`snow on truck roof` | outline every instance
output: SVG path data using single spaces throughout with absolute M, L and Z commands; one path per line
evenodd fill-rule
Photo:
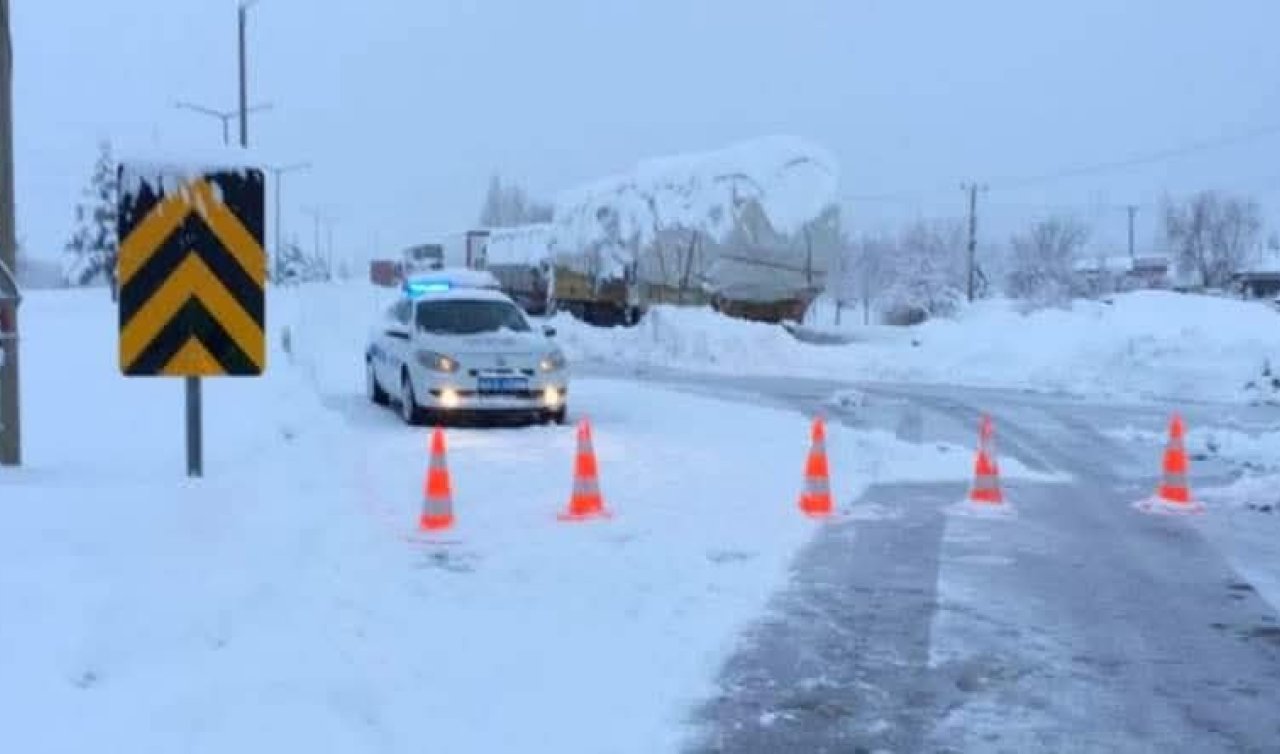
M 505 228 L 497 228 L 490 231 L 486 248 L 486 258 L 489 266 L 535 266 L 550 258 L 553 239 L 553 228 L 551 223 L 536 223 L 527 225 Z
M 643 242 L 664 226 L 697 229 L 720 241 L 732 230 L 735 210 L 743 200 L 756 200 L 774 230 L 791 235 L 838 201 L 839 168 L 832 153 L 800 137 L 780 135 L 737 142 L 719 150 L 650 159 L 635 165 L 630 171 L 562 192 L 555 201 L 554 221 L 558 243 L 581 249 L 607 235 L 600 219 L 602 211 L 608 211 L 621 239 L 636 236 Z

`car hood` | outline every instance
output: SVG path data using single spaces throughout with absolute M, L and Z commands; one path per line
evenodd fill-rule
M 435 336 L 429 340 L 433 348 L 449 355 L 488 354 L 542 354 L 553 350 L 553 345 L 543 336 L 532 333 L 494 333 L 465 336 Z

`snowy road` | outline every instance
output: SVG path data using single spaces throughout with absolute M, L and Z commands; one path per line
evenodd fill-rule
M 458 522 L 446 545 L 407 542 L 420 509 L 427 437 L 362 397 L 365 291 L 280 292 L 277 315 L 295 327 L 289 352 L 274 339 L 271 371 L 258 381 L 209 381 L 205 480 L 182 478 L 181 385 L 120 377 L 109 301 L 95 292 L 33 295 L 28 302 L 28 468 L 0 471 L 7 520 L 0 535 L 0 738 L 13 750 L 72 752 L 105 746 L 142 752 L 255 750 L 285 742 L 318 751 L 459 752 L 893 751 L 897 752 L 1276 751 L 1280 517 L 1248 503 L 1280 500 L 1261 486 L 1234 505 L 1211 496 L 1207 514 L 1191 521 L 1143 517 L 1128 506 L 1153 487 L 1169 405 L 1127 406 L 1007 390 L 846 383 L 847 379 L 726 378 L 592 367 L 578 360 L 570 411 L 591 417 L 611 521 L 572 527 L 555 519 L 567 502 L 575 444 L 573 427 L 450 429 L 448 446 Z M 1280 410 L 1186 405 L 1195 485 L 1205 490 L 1242 462 L 1273 470 Z M 965 490 L 979 410 L 995 415 L 1003 478 L 1018 515 L 994 521 L 946 515 Z M 809 435 L 806 413 L 827 412 L 833 489 L 847 517 L 830 527 L 797 516 L 796 499 Z M 59 374 L 90 384 L 97 400 L 68 405 Z
M 689 378 L 667 373 L 649 377 L 699 392 L 722 392 L 810 411 L 821 409 L 849 424 L 904 426 L 926 441 L 970 441 L 979 410 L 995 415 L 1002 453 L 1018 457 L 1030 468 L 1065 473 L 1073 480 L 1065 484 L 1006 483 L 1017 517 L 993 521 L 946 514 L 964 491 L 953 484 L 875 486 L 851 507 L 851 519 L 828 529 L 797 559 L 792 581 L 721 672 L 720 693 L 696 712 L 706 730 L 698 752 L 1072 752 L 1076 751 L 1271 752 L 1280 740 L 1280 600 L 1238 574 L 1209 517 L 1193 520 L 1143 516 L 1129 505 L 1150 492 L 1158 456 L 1104 436 L 1103 431 L 1130 424 L 1160 427 L 1170 407 L 1119 407 L 1017 392 L 912 386 L 863 386 L 861 405 L 835 409 L 827 400 L 843 386 L 821 381 Z M 1194 406 L 1182 409 L 1189 418 L 1248 427 L 1275 426 L 1275 410 Z M 1194 467 L 1199 483 L 1225 476 L 1226 469 L 1207 461 Z

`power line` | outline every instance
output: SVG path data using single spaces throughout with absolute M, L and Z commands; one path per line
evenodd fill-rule
M 1181 146 L 1138 155 L 1125 159 L 1103 162 L 1029 177 L 1000 179 L 992 182 L 999 184 L 1000 191 L 1068 178 L 1090 175 L 1152 164 L 1189 155 L 1223 148 L 1280 134 L 1280 123 L 1257 128 L 1231 136 L 1217 139 L 1198 141 Z
M 990 181 L 990 191 L 1000 191 L 1013 189 L 1070 178 L 1093 175 L 1152 164 L 1198 153 L 1220 149 L 1280 134 L 1280 124 L 1270 124 L 1216 139 L 1207 139 L 1157 151 L 1138 154 L 1127 158 L 1079 166 L 1031 176 L 1007 177 Z M 896 191 L 877 194 L 844 196 L 845 201 L 913 204 L 925 197 L 947 194 L 955 189 L 944 187 Z

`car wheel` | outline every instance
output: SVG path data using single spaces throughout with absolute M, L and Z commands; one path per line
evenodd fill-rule
M 550 417 L 553 422 L 558 425 L 564 425 L 567 420 L 567 406 L 562 406 L 561 408 L 550 413 Z
M 367 361 L 366 366 L 367 388 L 367 394 L 371 402 L 380 406 L 386 406 L 389 402 L 389 396 L 382 388 L 378 382 L 372 361 Z
M 407 425 L 415 426 L 421 424 L 423 420 L 423 411 L 419 406 L 414 395 L 411 381 L 407 373 L 403 373 L 401 378 L 400 409 L 401 417 Z

